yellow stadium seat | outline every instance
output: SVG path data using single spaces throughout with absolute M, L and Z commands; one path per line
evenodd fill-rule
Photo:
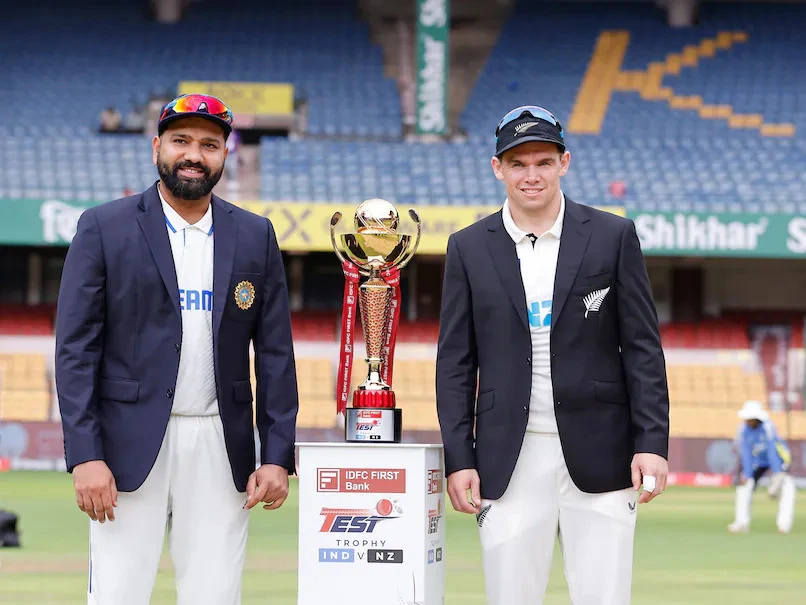
M 336 424 L 337 420 L 335 399 L 316 399 L 300 398 L 299 412 L 297 418 L 297 423 L 300 428 L 333 428 Z
M 741 365 L 670 365 L 667 369 L 669 379 L 670 399 L 674 405 L 702 409 L 723 409 L 736 410 L 745 399 L 754 398 L 766 402 L 766 387 L 764 375 L 760 372 L 746 373 Z
M 0 420 L 8 422 L 39 422 L 49 420 L 50 415 L 51 399 L 50 393 L 45 391 L 10 390 L 5 388 L 0 394 Z
M 732 439 L 735 434 L 740 422 L 736 416 L 735 410 L 723 408 L 707 408 L 700 407 L 679 407 L 670 409 L 670 434 L 674 437 L 705 438 L 715 438 Z

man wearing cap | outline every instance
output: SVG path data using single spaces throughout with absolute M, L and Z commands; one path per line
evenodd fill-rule
M 788 534 L 791 530 L 794 520 L 796 489 L 793 479 L 787 472 L 791 461 L 791 454 L 786 444 L 778 435 L 774 425 L 760 401 L 750 400 L 745 402 L 738 414 L 739 418 L 744 421 L 737 435 L 737 441 L 741 462 L 741 475 L 736 491 L 734 522 L 727 527 L 731 533 L 747 533 L 750 529 L 752 496 L 760 478 L 770 471 L 772 476 L 768 491 L 770 497 L 779 499 L 777 522 L 778 531 L 783 534 Z
M 664 491 L 666 485 L 669 420 L 665 363 L 649 281 L 633 221 L 572 202 L 559 186 L 571 163 L 561 123 L 549 112 L 533 105 L 509 111 L 496 128 L 496 150 L 491 162 L 495 176 L 505 184 L 507 197 L 501 210 L 450 236 L 447 248 L 436 372 L 437 408 L 444 445 L 449 496 L 456 511 L 475 514 L 481 538 L 488 602 L 492 605 L 542 604 L 551 566 L 555 537 L 560 536 L 571 600 L 576 605 L 624 605 L 630 602 L 633 543 L 637 503 L 647 503 Z
M 211 193 L 223 172 L 233 113 L 217 98 L 204 95 L 184 95 L 164 106 L 153 143 L 153 157 L 160 179 L 146 191 L 86 210 L 81 216 L 65 261 L 58 302 L 55 372 L 63 428 L 67 469 L 72 473 L 78 507 L 90 517 L 88 605 L 148 605 L 166 534 L 176 574 L 178 605 L 239 605 L 250 508 L 263 501 L 268 509 L 278 508 L 288 495 L 288 474 L 294 471 L 295 426 L 298 401 L 288 299 L 283 263 L 271 222 L 234 206 Z M 256 419 L 260 445 L 259 466 L 256 462 L 249 346 L 255 347 Z

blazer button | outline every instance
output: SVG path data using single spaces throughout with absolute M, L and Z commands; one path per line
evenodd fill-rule
M 558 400 L 556 403 L 557 406 L 560 406 L 561 404 L 560 400 L 559 402 Z
M 176 352 L 180 352 L 180 346 L 177 342 L 177 344 L 175 344 L 175 350 Z
M 528 365 L 531 365 L 532 361 L 531 357 L 527 357 L 527 359 L 526 360 Z
M 523 410 L 526 411 L 528 411 L 528 406 L 523 406 Z
M 168 398 L 172 398 L 174 393 L 173 389 L 169 388 L 166 394 Z

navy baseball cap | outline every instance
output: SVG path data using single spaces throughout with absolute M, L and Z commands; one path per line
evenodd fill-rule
M 501 120 L 496 129 L 496 148 L 495 154 L 498 158 L 506 151 L 527 142 L 545 142 L 557 144 L 563 153 L 566 148 L 563 128 L 560 122 L 552 113 L 545 109 L 537 106 L 520 106 L 507 113 Z
M 170 122 L 186 117 L 196 116 L 204 118 L 217 124 L 223 129 L 226 137 L 232 132 L 233 115 L 231 110 L 219 99 L 210 95 L 200 94 L 184 94 L 164 106 L 158 122 L 158 132 L 160 136 Z

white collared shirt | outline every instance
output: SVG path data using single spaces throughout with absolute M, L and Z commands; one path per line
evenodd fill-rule
M 527 314 L 530 327 L 532 350 L 532 385 L 527 432 L 558 433 L 554 409 L 553 389 L 551 379 L 550 347 L 551 319 L 555 275 L 565 210 L 565 197 L 561 191 L 560 211 L 552 227 L 547 231 L 539 235 L 533 245 L 528 233 L 517 226 L 512 218 L 508 198 L 503 205 L 503 222 L 507 232 L 515 243 L 527 304 Z
M 194 226 L 188 223 L 165 201 L 160 191 L 160 196 L 177 276 L 182 325 L 182 339 L 179 368 L 172 406 L 172 415 L 215 415 L 219 413 L 214 370 L 212 327 L 214 246 L 212 203 L 204 215 Z

